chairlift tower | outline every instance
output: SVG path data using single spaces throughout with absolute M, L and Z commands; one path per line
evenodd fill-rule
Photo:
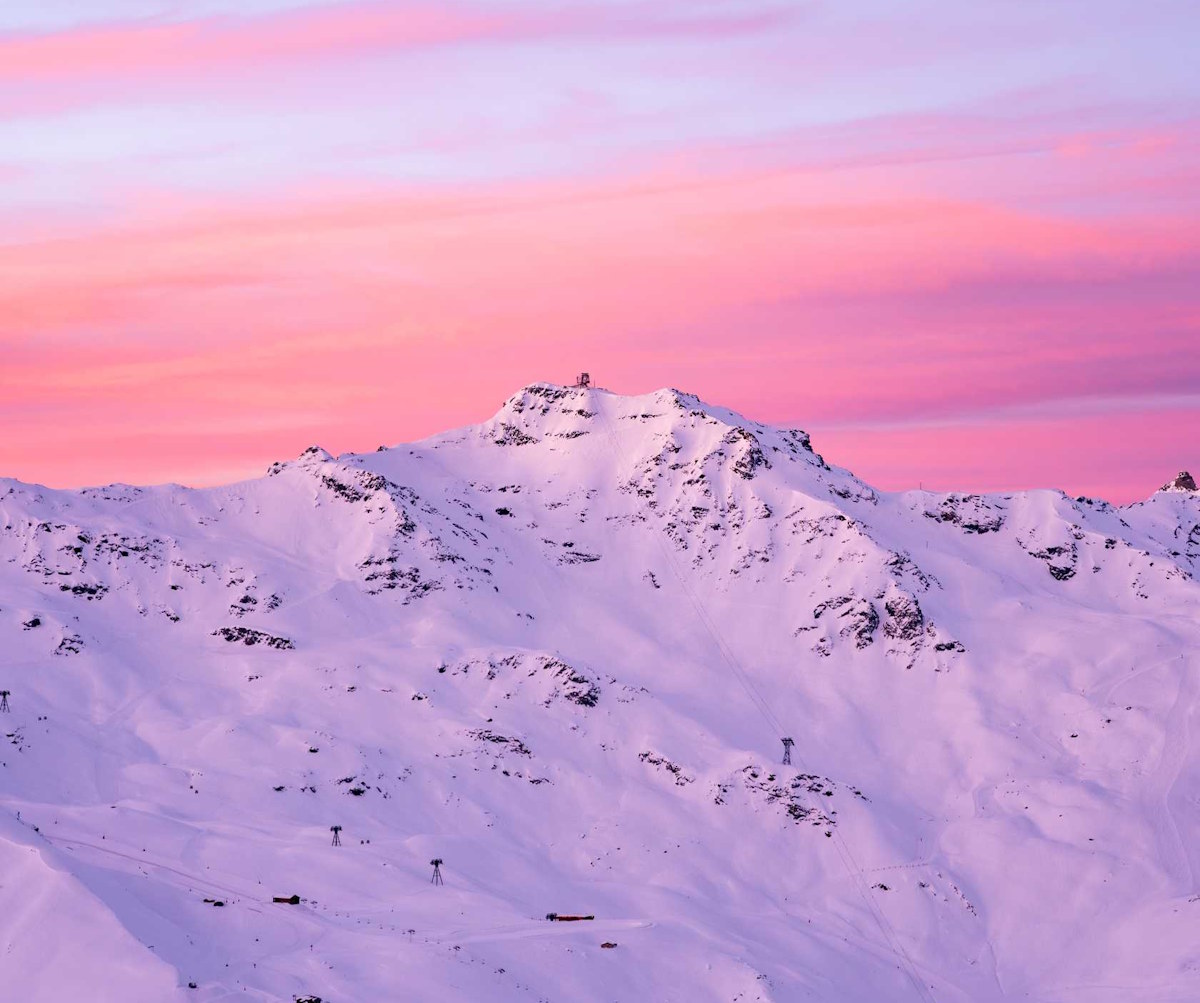
M 795 741 L 790 737 L 786 737 L 782 738 L 783 748 L 783 754 L 782 765 L 792 765 L 791 751 Z

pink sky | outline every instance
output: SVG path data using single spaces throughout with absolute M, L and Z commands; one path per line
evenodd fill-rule
M 108 0 L 86 12 L 34 5 L 0 17 L 0 408 L 0 474 L 57 485 L 171 480 L 200 484 L 253 475 L 316 441 L 332 451 L 367 450 L 487 417 L 520 384 L 569 380 L 582 368 L 619 393 L 675 385 L 758 418 L 807 428 L 826 457 L 881 487 L 987 489 L 1052 486 L 1124 502 L 1147 494 L 1183 466 L 1200 467 L 1200 85 L 1177 38 L 1198 20 L 1187 5 L 1169 5 L 1131 25 L 1116 4 L 1046 9 L 916 3 L 900 19 L 887 4 L 671 3 L 474 4 L 206 2 L 187 20 L 138 0 Z

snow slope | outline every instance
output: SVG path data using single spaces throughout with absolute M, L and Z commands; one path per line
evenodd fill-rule
M 767 427 L 673 390 L 636 397 L 536 384 L 510 398 L 491 421 L 414 444 L 335 458 L 315 447 L 255 480 L 213 489 L 117 486 L 66 492 L 0 480 L 0 687 L 12 691 L 0 754 L 0 986 L 23 1001 L 102 1000 L 544 1001 L 1177 1001 L 1200 999 L 1200 756 L 1193 750 L 1200 632 L 1200 496 L 1176 485 L 1125 509 L 1048 490 L 984 496 L 878 492 L 816 454 L 804 432 Z M 593 922 L 548 922 L 549 912 L 594 914 Z M 445 886 L 430 884 L 431 858 L 444 858 Z M 783 736 L 794 738 L 793 766 L 780 764 Z

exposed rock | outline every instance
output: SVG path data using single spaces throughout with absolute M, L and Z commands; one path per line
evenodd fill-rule
M 479 741 L 502 746 L 507 750 L 523 756 L 529 757 L 533 754 L 520 739 L 498 733 L 489 729 L 476 729 L 467 733 L 473 738 Z
M 527 445 L 537 442 L 537 439 L 518 428 L 514 425 L 505 423 L 501 425 L 499 434 L 492 440 L 498 445 Z
M 838 631 L 842 637 L 854 636 L 857 649 L 866 648 L 874 642 L 874 633 L 879 624 L 879 615 L 872 602 L 850 595 L 846 595 L 822 602 L 813 611 L 813 619 L 820 619 L 822 615 L 828 612 L 836 612 L 838 619 L 845 621 Z
M 935 510 L 926 510 L 924 514 L 927 518 L 959 527 L 965 534 L 983 534 L 999 531 L 1004 523 L 1003 514 L 993 502 L 979 495 L 961 495 L 952 493 L 944 497 Z
M 887 616 L 884 626 L 884 632 L 887 637 L 898 640 L 913 641 L 918 639 L 923 635 L 925 628 L 925 619 L 919 603 L 913 597 L 901 594 L 886 600 L 885 605 Z
M 1161 490 L 1166 491 L 1179 491 L 1194 492 L 1198 491 L 1196 482 L 1190 473 L 1186 471 L 1181 471 L 1174 479 L 1163 485 Z
M 639 754 L 638 758 L 642 762 L 668 772 L 674 777 L 674 781 L 677 786 L 685 786 L 694 782 L 695 778 L 683 772 L 680 766 L 666 758 L 655 754 L 648 750 Z
M 289 638 L 273 636 L 258 630 L 240 627 L 224 627 L 213 631 L 212 635 L 221 637 L 228 642 L 233 643 L 240 642 L 248 646 L 253 646 L 261 643 L 269 647 L 282 650 L 294 649 L 294 644 Z

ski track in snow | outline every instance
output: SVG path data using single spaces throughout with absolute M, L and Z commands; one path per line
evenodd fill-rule
M 1176 698 L 1167 717 L 1162 757 L 1148 787 L 1147 795 L 1152 801 L 1158 816 L 1156 829 L 1159 839 L 1159 853 L 1167 872 L 1179 886 L 1179 894 L 1192 895 L 1196 893 L 1195 876 L 1186 843 L 1182 837 L 1172 803 L 1182 768 L 1191 751 L 1190 722 L 1196 706 L 1197 684 L 1195 671 L 1186 658 L 1180 658 Z

